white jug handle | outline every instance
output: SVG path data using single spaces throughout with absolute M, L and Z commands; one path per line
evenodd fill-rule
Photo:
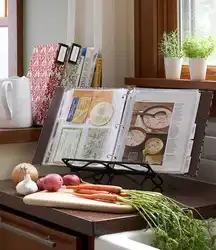
M 1 92 L 0 90 L 1 95 L 1 99 L 6 116 L 8 120 L 12 120 L 12 110 L 9 104 L 8 97 L 8 88 L 10 87 L 11 91 L 13 87 L 13 86 L 12 82 L 8 81 L 4 81 L 1 86 Z

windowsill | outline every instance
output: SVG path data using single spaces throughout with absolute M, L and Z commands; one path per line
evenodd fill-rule
M 40 139 L 39 138 L 41 132 L 41 128 L 26 128 L 24 129 L 0 129 L 0 144 L 6 144 L 19 143 L 23 143 L 36 142 Z
M 181 89 L 194 89 L 207 90 L 211 90 L 216 91 L 216 81 L 202 81 L 204 82 L 199 81 L 183 80 L 184 79 L 178 80 L 170 80 L 162 78 L 126 78 L 125 80 L 125 84 L 131 86 L 141 87 L 146 88 L 162 88 Z

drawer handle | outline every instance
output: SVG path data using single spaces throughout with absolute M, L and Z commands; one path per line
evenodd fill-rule
M 33 234 L 20 229 L 12 226 L 8 224 L 1 222 L 0 223 L 0 228 L 4 229 L 8 231 L 16 234 L 27 238 L 38 242 L 51 248 L 55 248 L 56 247 L 56 243 L 50 240 L 49 241 L 49 237 L 46 239 L 45 239 Z

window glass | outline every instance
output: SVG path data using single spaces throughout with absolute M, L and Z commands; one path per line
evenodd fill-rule
M 6 27 L 0 27 L 0 79 L 8 77 L 8 28 Z
M 5 10 L 7 6 L 6 7 L 7 3 L 5 0 L 0 0 L 0 17 L 4 17 L 8 14 L 4 13 L 7 12 Z
M 216 39 L 216 0 L 178 0 L 179 12 L 178 10 L 179 15 L 178 16 L 180 35 L 180 39 L 182 40 L 186 34 L 194 34 L 202 36 L 209 35 L 213 35 Z M 209 64 L 212 65 L 216 65 L 216 53 L 214 53 L 209 59 Z

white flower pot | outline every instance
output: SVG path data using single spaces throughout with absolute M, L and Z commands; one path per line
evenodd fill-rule
M 207 63 L 207 59 L 203 58 L 190 58 L 189 61 L 190 72 L 190 76 L 191 80 L 205 81 L 204 80 L 206 79 Z
M 164 58 L 165 70 L 166 79 L 180 79 L 181 75 L 182 63 L 182 58 Z

